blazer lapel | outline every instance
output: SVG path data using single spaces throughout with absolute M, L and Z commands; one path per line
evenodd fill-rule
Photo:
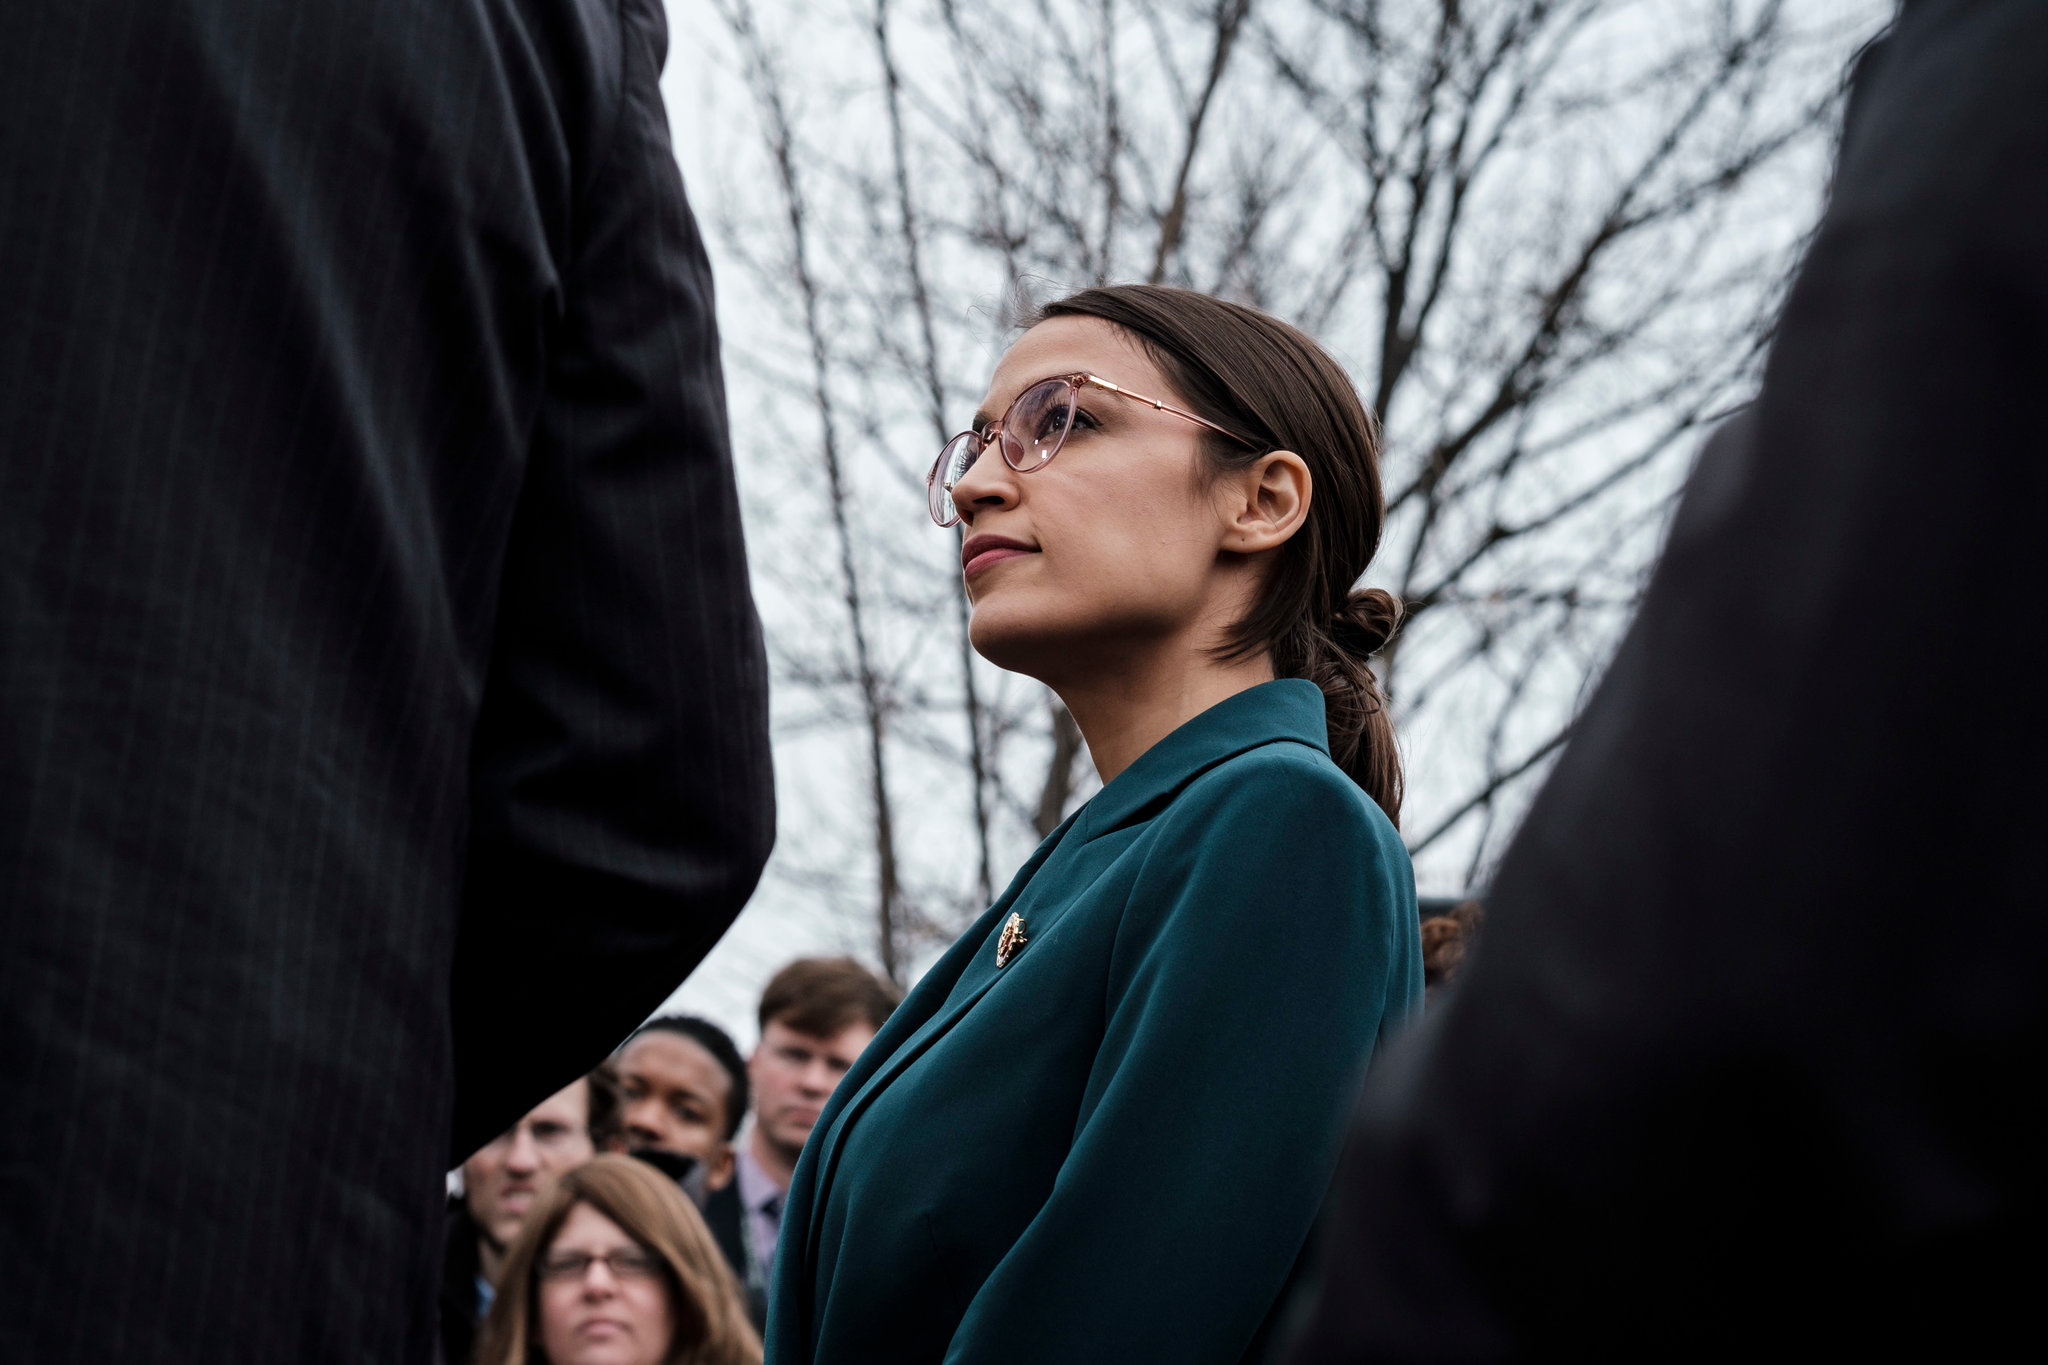
M 1246 690 L 1191 721 L 1149 751 L 1047 837 L 999 898 L 926 976 L 913 996 L 929 1013 L 911 1011 L 901 1030 L 895 1027 L 904 1010 L 891 1019 L 886 1047 L 880 1036 L 839 1086 L 819 1121 L 824 1127 L 815 1165 L 814 1197 L 820 1199 L 831 1180 L 846 1130 L 877 1094 L 959 1020 L 999 978 L 994 973 L 949 1005 L 947 999 L 970 969 L 986 939 L 1051 855 L 1071 835 L 1082 843 L 1147 817 L 1201 773 L 1243 751 L 1279 740 L 1294 740 L 1328 752 L 1323 696 L 1313 682 L 1283 679 Z
M 847 1128 L 877 1094 L 950 1028 L 998 979 L 994 973 L 960 999 L 947 1003 L 989 936 L 1049 858 L 1070 836 L 1085 842 L 1147 817 L 1199 774 L 1242 751 L 1278 740 L 1294 740 L 1328 752 L 1323 696 L 1315 684 L 1298 679 L 1265 683 L 1222 702 L 1164 739 L 1065 821 L 1041 843 L 1001 896 L 928 973 L 835 1090 L 819 1120 L 815 1162 L 810 1163 L 812 1204 L 819 1202 L 832 1177 Z M 798 1184 L 806 1173 L 800 1164 Z
M 940 1036 L 993 984 L 993 978 L 980 984 L 963 999 L 947 1005 L 947 999 L 994 929 L 1074 825 L 1076 816 L 1069 816 L 1034 852 L 1003 893 L 920 982 L 913 996 L 921 1008 L 909 1012 L 900 1031 L 894 1026 L 907 1011 L 901 1006 L 883 1033 L 874 1040 L 842 1081 L 820 1116 L 818 1145 L 808 1173 L 800 1169 L 790 1191 L 794 1195 L 803 1175 L 809 1174 L 807 1210 L 819 1208 L 830 1185 L 847 1129 L 876 1094 Z M 806 1264 L 816 1264 L 818 1219 L 812 1218 L 801 1232 L 806 1250 Z

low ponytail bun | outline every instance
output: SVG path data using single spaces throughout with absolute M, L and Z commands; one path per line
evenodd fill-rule
M 1365 589 L 1352 592 L 1336 616 L 1331 629 L 1333 640 L 1348 653 L 1363 658 L 1376 654 L 1392 639 L 1403 617 L 1404 606 L 1393 594 L 1381 589 Z
M 1350 592 L 1342 608 L 1322 631 L 1310 631 L 1303 674 L 1324 693 L 1332 759 L 1372 797 L 1398 829 L 1404 783 L 1391 721 L 1370 661 L 1395 636 L 1404 610 L 1398 598 L 1379 588 Z

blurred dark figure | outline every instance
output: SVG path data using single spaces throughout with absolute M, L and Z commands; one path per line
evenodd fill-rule
M 436 1359 L 446 1365 L 469 1365 L 479 1326 L 494 1299 L 506 1253 L 533 1207 L 560 1175 L 598 1154 L 623 1150 L 619 1081 L 608 1062 L 548 1098 L 461 1164 L 462 1193 L 451 1201 L 446 1226 L 439 1307 L 441 1352 Z
M 420 1361 L 431 1349 L 445 1169 L 598 1061 L 689 972 L 747 898 L 773 836 L 762 653 L 740 538 L 708 271 L 672 156 L 657 81 L 666 41 L 660 0 L 293 0 L 25 0 L 7 5 L 0 55 L 0 1087 L 0 1360 Z
M 1424 970 L 1426 1007 L 1438 1005 L 1446 987 L 1457 977 L 1464 960 L 1475 946 L 1484 918 L 1484 909 L 1476 898 L 1457 903 L 1449 912 L 1426 917 L 1419 923 Z
M 2033 660 L 2048 656 L 2048 423 L 2048 8 L 2034 0 L 1908 0 L 1891 37 L 1859 66 L 1832 202 L 1785 310 L 1758 404 L 1704 450 L 1639 619 L 1488 894 L 1488 939 L 1446 1006 L 1374 1075 L 1346 1167 L 1320 1310 L 1297 1362 L 1786 1355 L 1973 1358 L 2035 1355 L 2048 1331 L 2037 1307 L 2048 1213 L 2041 1078 L 2048 1075 L 2048 909 L 2042 882 L 2048 793 L 2048 712 Z

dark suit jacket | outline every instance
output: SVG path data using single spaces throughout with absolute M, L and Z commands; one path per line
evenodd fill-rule
M 867 1362 L 1238 1362 L 1280 1294 L 1328 1188 L 1354 1083 L 1379 1044 L 1421 1006 L 1422 974 L 1412 868 L 1392 823 L 1329 759 L 1324 699 L 1313 683 L 1286 679 L 1246 690 L 1180 726 L 1109 783 L 1040 847 L 1001 898 L 923 978 L 834 1090 L 794 1172 L 778 1242 L 767 1351 L 773 1365 Z M 1006 966 L 998 960 L 1000 929 L 1016 913 L 1028 939 Z
M 1498 874 L 1480 947 L 1449 1002 L 1374 1075 L 1350 1153 L 1320 1314 L 1298 1362 L 1785 1354 L 1974 1358 L 2001 1332 L 2009 1355 L 2039 1354 L 2045 1191 L 2042 1076 L 2048 1076 L 2048 912 L 2041 879 L 2048 818 L 2048 713 L 2038 670 L 2048 651 L 2048 420 L 2048 5 L 1921 0 L 1861 71 L 1830 209 L 1789 299 L 1757 406 L 1704 451 L 1638 620 Z
M 454 1200 L 446 1216 L 438 1311 L 438 1351 L 434 1357 L 435 1365 L 471 1365 L 481 1317 L 477 1279 L 480 1273 L 479 1230 L 463 1202 Z
M 724 1186 L 708 1194 L 702 1206 L 704 1221 L 746 1299 L 749 1316 L 758 1333 L 766 1330 L 766 1268 L 757 1264 L 752 1254 L 746 1210 L 740 1195 L 738 1179 L 732 1179 Z
M 740 539 L 707 264 L 678 179 L 656 82 L 666 39 L 658 0 L 292 0 L 23 0 L 0 21 L 0 1096 L 0 1359 L 398 1362 L 425 1358 L 433 1331 L 443 1169 L 599 1059 L 685 975 L 744 902 L 773 837 L 762 653 Z

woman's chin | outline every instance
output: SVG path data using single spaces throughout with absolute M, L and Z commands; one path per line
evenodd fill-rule
M 969 641 L 978 654 L 996 667 L 1044 680 L 1047 668 L 1057 657 L 1068 634 L 1039 614 L 1016 610 L 1011 604 L 977 602 L 969 626 Z
M 982 658 L 1001 669 L 1037 679 L 1058 690 L 1068 684 L 1084 684 L 1105 671 L 1123 668 L 1151 642 L 1173 634 L 1156 619 L 1141 613 L 1119 612 L 1097 620 L 1069 613 L 1005 610 L 1011 604 L 977 604 L 969 626 L 969 643 Z

